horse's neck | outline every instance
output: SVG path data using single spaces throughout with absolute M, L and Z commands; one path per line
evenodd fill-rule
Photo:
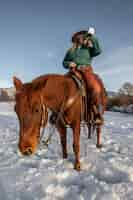
M 60 80 L 58 82 L 58 78 L 55 85 L 54 83 L 54 79 L 52 83 L 52 80 L 48 80 L 46 86 L 43 88 L 42 93 L 44 101 L 48 108 L 54 110 L 60 110 L 64 103 L 66 98 L 64 87 L 62 86 Z
M 34 85 L 37 86 L 37 89 L 40 93 L 43 99 L 43 103 L 49 108 L 56 111 L 56 110 L 60 110 L 68 100 L 69 99 L 71 99 L 72 101 L 69 102 L 73 102 L 73 98 L 76 94 L 77 96 L 77 89 L 76 85 L 72 79 L 70 77 L 61 75 L 48 75 L 50 76 L 46 76 L 40 77 L 33 81 Z
M 47 107 L 48 107 L 53 110 L 65 110 L 69 107 L 72 106 L 77 99 L 79 95 L 79 90 L 78 90 L 76 85 L 73 80 L 69 77 L 63 76 L 57 76 L 57 79 L 55 78 L 48 80 L 48 81 L 45 88 L 44 86 L 43 95 L 44 93 L 44 102 L 46 102 Z

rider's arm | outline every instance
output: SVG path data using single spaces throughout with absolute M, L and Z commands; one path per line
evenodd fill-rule
M 68 50 L 64 58 L 63 63 L 64 68 L 68 69 L 69 68 L 74 67 L 74 65 L 76 65 L 73 60 L 73 55 L 72 55 L 74 50 L 72 48 Z
M 63 63 L 64 68 L 68 69 L 70 66 L 70 65 L 72 62 L 71 49 L 69 49 L 66 54 L 64 58 Z
M 92 44 L 92 48 L 91 46 L 90 49 L 91 57 L 94 57 L 99 55 L 99 53 L 100 55 L 102 51 L 97 37 L 93 35 L 92 35 L 90 39 L 91 39 L 93 46 Z

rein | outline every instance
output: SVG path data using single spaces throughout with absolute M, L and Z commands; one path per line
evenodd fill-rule
M 39 141 L 41 142 L 41 141 L 43 137 L 45 132 L 45 128 L 44 126 L 46 122 L 46 121 L 48 118 L 49 117 L 45 115 L 48 113 L 46 105 L 43 103 L 43 97 L 42 96 L 40 97 L 41 101 L 42 113 L 41 119 L 40 130 L 41 128 L 42 127 L 43 127 L 42 131 L 40 131 L 40 137 Z M 46 144 L 44 145 L 48 146 L 48 142 L 49 138 L 45 141 Z
M 45 118 L 49 119 L 48 118 L 47 116 L 46 118 L 46 113 L 48 113 L 47 109 L 48 111 L 48 109 L 44 103 L 43 102 L 43 97 L 41 96 L 42 113 L 41 122 L 40 128 L 43 127 L 43 128 L 40 134 L 40 138 L 39 141 L 40 139 L 40 143 L 43 137 L 45 132 L 45 128 L 44 126 L 46 122 Z M 60 110 L 57 114 L 57 117 L 55 121 L 55 126 L 60 118 L 63 119 L 63 111 L 62 113 L 64 106 L 64 100 L 63 102 Z M 53 130 L 54 128 L 52 124 L 52 131 L 49 132 L 51 132 L 46 140 L 42 141 L 45 146 L 48 147 L 48 145 L 50 142 L 54 132 Z M 62 121 L 65 123 L 65 120 Z
M 42 133 L 40 133 L 40 143 L 44 135 L 44 131 L 45 133 L 44 129 L 45 131 L 43 124 L 44 126 L 45 119 L 44 121 L 45 113 L 46 111 L 47 113 L 47 109 L 45 105 L 43 103 L 42 106 L 42 112 L 41 123 L 40 128 L 43 127 Z M 44 117 L 43 118 L 43 116 L 44 116 Z

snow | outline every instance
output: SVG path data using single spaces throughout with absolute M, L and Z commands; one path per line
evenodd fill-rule
M 49 145 L 48 149 L 41 144 L 36 154 L 30 157 L 19 156 L 17 152 L 18 134 L 19 127 L 17 118 L 13 110 L 13 104 L 7 103 L 1 103 L 0 106 L 0 179 L 0 200 L 80 200 L 133 200 L 133 116 L 130 114 L 107 112 L 105 115 L 105 123 L 102 133 L 103 148 L 100 150 L 96 149 L 96 137 L 94 134 L 91 140 L 87 140 L 87 131 L 85 127 L 81 128 L 81 165 L 82 170 L 78 172 L 73 169 L 74 161 L 74 156 L 72 148 L 72 131 L 68 127 L 68 151 L 69 155 L 67 160 L 63 160 L 62 157 L 61 147 L 58 134 L 56 130 Z M 50 129 L 48 124 L 45 133 L 48 133 Z
M 129 104 L 131 105 L 126 106 L 128 105 L 122 106 L 118 107 L 120 106 L 114 106 L 109 110 L 116 112 L 128 113 L 133 114 L 133 104 Z
M 133 113 L 133 104 L 131 104 L 127 106 L 126 111 L 128 113 Z

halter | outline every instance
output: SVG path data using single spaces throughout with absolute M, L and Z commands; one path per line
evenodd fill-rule
M 43 137 L 45 132 L 45 128 L 44 125 L 45 125 L 48 118 L 49 117 L 45 115 L 48 115 L 48 108 L 43 102 L 43 97 L 42 96 L 40 97 L 41 101 L 42 112 L 41 121 L 40 130 L 42 126 L 43 127 L 42 131 L 40 133 L 40 137 L 39 141 L 41 142 L 41 141 Z M 45 146 L 48 147 L 48 145 L 54 132 L 53 130 L 52 130 L 46 140 L 44 140 L 42 141 Z M 56 121 L 56 123 L 59 117 L 60 112 L 59 111 Z M 54 128 L 52 125 L 52 129 Z
M 44 125 L 46 124 L 46 120 L 48 119 L 48 116 L 45 115 L 49 115 L 46 113 L 48 113 L 46 105 L 43 103 L 43 98 L 41 95 L 40 99 L 41 101 L 42 112 L 40 128 L 40 130 L 42 126 L 43 128 L 42 132 L 41 130 L 40 133 L 40 137 L 39 141 L 40 139 L 40 143 L 44 135 L 45 129 Z

